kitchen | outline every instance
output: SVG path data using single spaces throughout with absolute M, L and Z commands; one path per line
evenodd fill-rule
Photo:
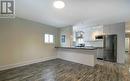
M 60 31 L 60 45 L 55 48 L 59 48 L 58 51 L 58 57 L 67 60 L 77 62 L 79 63 L 88 65 L 93 66 L 96 64 L 97 60 L 102 60 L 111 62 L 124 63 L 125 59 L 124 57 L 123 59 L 125 52 L 125 45 L 123 41 L 125 40 L 125 23 L 117 23 L 113 24 L 97 25 L 90 25 L 90 26 L 85 24 L 81 24 L 75 25 L 71 27 L 68 27 L 62 28 L 58 31 Z M 81 56 L 80 54 L 81 52 Z

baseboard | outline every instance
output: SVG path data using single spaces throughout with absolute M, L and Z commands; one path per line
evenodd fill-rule
M 31 64 L 45 61 L 49 60 L 56 59 L 55 55 L 54 57 L 50 57 L 40 58 L 28 61 L 20 62 L 22 63 L 11 64 L 3 66 L 0 66 L 0 71 L 9 69 L 23 66 Z

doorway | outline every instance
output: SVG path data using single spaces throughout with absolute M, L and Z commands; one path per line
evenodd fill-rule
M 128 64 L 130 64 L 130 34 L 127 34 L 125 40 L 125 62 Z
M 129 47 L 130 41 L 129 37 L 126 37 L 125 40 L 125 52 L 128 53 L 129 51 Z

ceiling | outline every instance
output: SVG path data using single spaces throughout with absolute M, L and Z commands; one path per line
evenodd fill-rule
M 38 22 L 49 25 L 56 27 L 63 27 L 71 25 L 74 25 L 78 23 L 93 24 L 105 24 L 109 23 L 124 22 L 130 21 L 130 0 L 61 0 L 64 1 L 66 5 L 65 8 L 58 10 L 60 9 L 55 9 L 53 6 L 53 2 L 56 0 L 15 0 L 16 2 L 16 16 L 22 18 Z

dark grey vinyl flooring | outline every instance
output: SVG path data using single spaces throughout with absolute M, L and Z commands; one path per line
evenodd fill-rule
M 55 59 L 53 60 L 47 61 L 39 63 L 29 65 L 21 67 L 11 69 L 3 71 L 0 71 L 0 81 L 130 81 L 129 76 L 128 68 L 124 65 L 122 65 L 114 63 L 106 62 L 102 61 L 98 61 L 97 65 L 94 67 L 92 67 L 85 65 L 80 64 L 67 61 L 59 59 Z

